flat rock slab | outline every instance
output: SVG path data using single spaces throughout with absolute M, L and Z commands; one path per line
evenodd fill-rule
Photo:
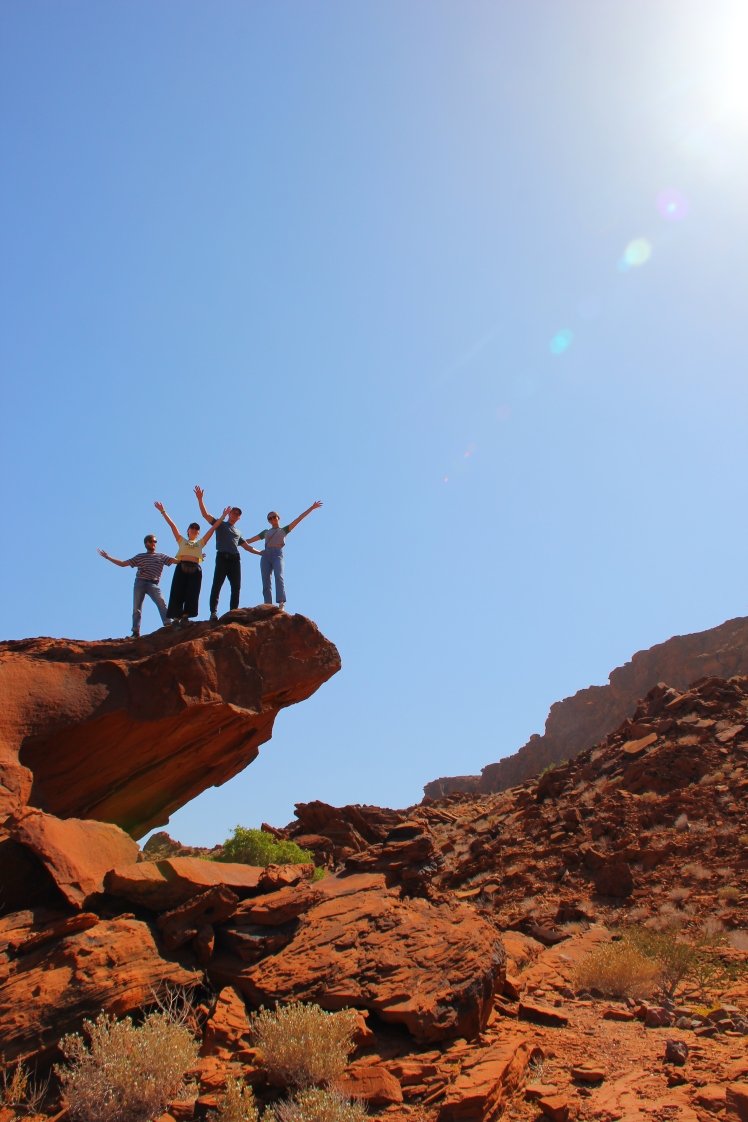
M 473 1037 L 487 1024 L 495 992 L 503 983 L 505 955 L 495 929 L 466 905 L 436 907 L 423 899 L 401 899 L 397 890 L 387 890 L 381 873 L 326 878 L 312 887 L 319 900 L 300 917 L 298 930 L 289 945 L 252 966 L 232 954 L 215 954 L 207 969 L 214 986 L 235 985 L 255 1006 L 290 1000 L 314 1001 L 330 1011 L 350 1006 L 370 1009 L 387 1022 L 404 1024 L 418 1041 L 434 1041 L 458 1036 Z
M 380 1107 L 403 1102 L 402 1088 L 397 1078 L 385 1067 L 379 1064 L 370 1064 L 366 1065 L 352 1065 L 344 1074 L 339 1082 L 340 1090 L 349 1097 L 362 1100 L 372 1107 Z
M 193 857 L 175 857 L 156 862 L 143 862 L 113 869 L 105 877 L 106 892 L 159 912 L 178 907 L 194 897 L 218 886 L 228 887 L 240 898 L 258 889 L 265 868 L 235 863 L 220 863 Z
M 153 1002 L 153 995 L 166 983 L 185 986 L 198 984 L 200 975 L 166 956 L 149 925 L 133 919 L 108 920 L 6 962 L 0 975 L 0 1037 L 6 1062 L 21 1060 L 30 1061 L 45 1057 L 65 1033 L 80 1030 L 84 1018 L 94 1019 L 101 1011 L 120 1017 Z
M 139 846 L 129 835 L 116 826 L 106 823 L 76 819 L 62 820 L 37 809 L 27 808 L 15 819 L 10 821 L 7 828 L 11 839 L 31 852 L 41 861 L 68 904 L 79 909 L 87 907 L 97 895 L 104 893 L 104 875 L 115 866 L 135 862 L 139 854 Z
M 519 1019 L 550 1027 L 567 1027 L 569 1022 L 568 1016 L 557 1009 L 532 1001 L 524 1000 L 519 1003 L 518 1012 Z
M 532 1044 L 524 1035 L 517 1033 L 485 1050 L 478 1061 L 467 1070 L 462 1072 L 450 1086 L 439 1111 L 439 1122 L 483 1122 L 495 1116 L 508 1096 L 516 1090 L 522 1079 L 534 1049 Z

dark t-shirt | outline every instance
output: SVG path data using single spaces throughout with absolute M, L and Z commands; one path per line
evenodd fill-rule
M 238 545 L 245 541 L 240 532 L 236 524 L 232 525 L 228 520 L 224 520 L 218 527 L 215 532 L 216 547 L 217 551 L 238 554 Z

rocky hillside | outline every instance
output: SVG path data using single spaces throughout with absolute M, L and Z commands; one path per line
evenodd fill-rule
M 427 784 L 424 789 L 426 796 L 437 798 L 460 791 L 485 793 L 498 792 L 523 782 L 544 768 L 570 758 L 592 745 L 626 718 L 632 716 L 638 702 L 656 682 L 666 682 L 679 690 L 701 677 L 711 675 L 727 678 L 748 673 L 748 617 L 740 617 L 706 631 L 676 637 L 635 654 L 630 662 L 612 671 L 607 686 L 593 686 L 551 706 L 542 737 L 536 733 L 516 753 L 483 768 L 480 776 L 456 776 L 438 779 Z
M 302 803 L 289 827 L 263 827 L 310 850 L 328 875 L 318 880 L 311 865 L 254 867 L 211 860 L 160 835 L 146 855 L 118 825 L 75 818 L 62 819 L 28 806 L 7 819 L 0 855 L 4 897 L 0 925 L 0 1035 L 4 1059 L 49 1068 L 61 1036 L 102 1010 L 118 1016 L 146 1008 L 164 983 L 194 988 L 193 1028 L 201 1041 L 201 1063 L 188 1074 L 187 1091 L 158 1122 L 199 1119 L 218 1104 L 229 1074 L 251 1083 L 261 1103 L 273 1103 L 282 1091 L 268 1081 L 261 1053 L 253 1048 L 249 1014 L 259 1006 L 296 999 L 360 1011 L 355 1047 L 342 1087 L 394 1122 L 490 1122 L 502 1113 L 511 1119 L 638 1119 L 705 1121 L 711 1115 L 741 1120 L 748 1100 L 748 990 L 745 971 L 748 941 L 748 678 L 709 676 L 686 689 L 660 685 L 650 690 L 629 718 L 567 764 L 504 792 L 429 798 L 408 810 Z M 703 952 L 711 966 L 669 1000 L 615 1000 L 580 985 L 576 971 L 599 950 L 630 931 L 671 932 L 671 949 L 712 935 Z M 52 1084 L 46 1107 L 60 1122 L 67 1116 Z

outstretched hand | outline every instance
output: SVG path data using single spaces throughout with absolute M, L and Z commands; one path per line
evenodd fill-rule
M 204 489 L 197 485 L 194 488 L 194 492 L 197 497 L 199 502 L 202 502 L 204 495 Z
M 228 505 L 224 510 L 221 518 L 225 518 L 230 514 L 232 509 L 233 509 L 231 505 Z
M 109 555 L 104 551 L 100 549 L 96 550 L 103 558 L 108 559 L 109 559 Z
M 155 508 L 159 510 L 163 515 L 164 511 L 165 513 L 163 504 L 159 501 L 155 501 L 154 504 Z
M 313 510 L 318 508 L 322 506 L 324 504 L 320 501 L 315 501 L 310 509 Z

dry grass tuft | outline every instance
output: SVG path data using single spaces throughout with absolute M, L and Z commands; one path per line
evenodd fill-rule
M 695 862 L 685 864 L 682 868 L 682 874 L 699 881 L 708 880 L 712 877 L 710 870 Z
M 38 1081 L 30 1075 L 23 1063 L 19 1061 L 13 1069 L 10 1065 L 2 1068 L 0 1095 L 0 1105 L 8 1107 L 22 1108 L 27 1115 L 35 1115 L 41 1112 L 41 1108 L 49 1087 L 49 1075 L 44 1081 Z
M 690 890 L 687 888 L 681 887 L 679 888 L 675 888 L 668 893 L 668 898 L 678 907 L 682 907 L 691 894 Z
M 741 893 L 739 889 L 733 886 L 722 886 L 717 893 L 718 898 L 726 902 L 735 903 L 740 899 Z
M 209 1111 L 207 1117 L 210 1122 L 258 1122 L 259 1116 L 252 1088 L 242 1083 L 233 1076 L 227 1078 L 226 1091 L 217 1111 Z
M 729 943 L 736 949 L 740 951 L 748 951 L 748 931 L 739 929 L 731 932 L 728 936 Z
M 119 1021 L 102 1014 L 93 1022 L 83 1022 L 90 1041 L 89 1046 L 79 1034 L 64 1036 L 59 1045 L 68 1065 L 55 1067 L 70 1108 L 71 1117 L 82 1122 L 145 1122 L 162 1114 L 168 1103 L 177 1097 L 183 1086 L 183 1074 L 197 1063 L 198 1047 L 189 1029 L 183 1024 L 176 1023 L 161 1011 L 148 1015 L 141 1026 L 135 1027 L 129 1017 Z
M 723 770 L 716 770 L 714 773 L 703 775 L 699 781 L 701 785 L 714 785 L 720 783 L 725 777 Z
M 683 813 L 679 815 L 674 824 L 675 829 L 680 832 L 685 831 L 689 829 L 689 823 L 687 815 Z
M 657 983 L 660 971 L 657 963 L 626 941 L 620 941 L 602 945 L 583 958 L 575 968 L 575 988 L 596 988 L 608 996 L 619 997 L 646 997 L 651 995 Z
M 323 1011 L 318 1005 L 299 1002 L 280 1007 L 274 1011 L 262 1010 L 252 1018 L 252 1033 L 255 1045 L 262 1051 L 269 1075 L 284 1086 L 307 1088 L 315 1085 L 332 1083 L 342 1075 L 353 1047 L 352 1038 L 356 1023 L 356 1013 L 352 1010 L 330 1013 Z
M 308 1122 L 365 1122 L 368 1116 L 364 1105 L 358 1101 L 352 1101 L 335 1090 L 315 1089 L 303 1090 L 293 1099 L 275 1104 L 268 1112 L 271 1116 L 270 1122 Z
M 653 804 L 659 801 L 659 795 L 655 792 L 650 790 L 643 793 L 640 797 L 640 801 L 646 804 Z

